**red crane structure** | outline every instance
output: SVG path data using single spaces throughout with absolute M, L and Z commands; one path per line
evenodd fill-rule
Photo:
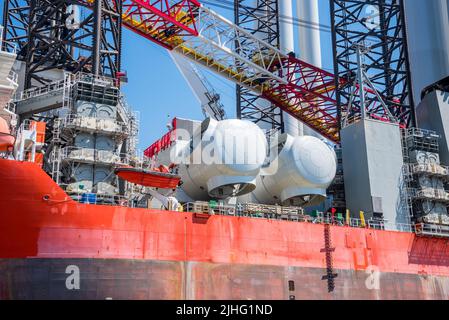
M 122 22 L 127 28 L 165 48 L 176 52 L 237 84 L 253 91 L 304 123 L 330 141 L 339 143 L 340 116 L 336 99 L 336 79 L 333 74 L 298 59 L 291 53 L 285 53 L 265 42 L 216 13 L 200 4 L 197 0 L 123 0 L 122 5 Z M 378 119 L 389 119 L 388 111 L 380 107 L 376 99 L 369 99 L 371 105 L 365 106 L 368 112 L 372 111 L 373 116 Z M 155 154 L 150 150 L 162 150 L 172 142 L 165 140 L 157 142 L 146 151 L 146 155 L 151 157 Z M 353 79 L 341 79 L 345 84 Z M 94 0 L 84 0 L 92 4 Z M 375 94 L 368 90 L 366 94 Z M 345 113 L 344 109 L 340 113 Z

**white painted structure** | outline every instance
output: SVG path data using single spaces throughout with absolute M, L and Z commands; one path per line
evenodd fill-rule
M 319 4 L 319 0 L 296 0 L 296 5 L 297 17 L 300 21 L 298 29 L 298 33 L 299 53 L 298 58 L 317 67 L 322 68 L 321 38 L 320 29 Z M 304 135 L 320 136 L 318 134 L 306 126 L 304 126 Z
M 211 198 L 220 199 L 225 199 L 249 193 L 256 188 L 256 178 L 259 174 L 265 160 L 267 152 L 267 145 L 264 133 L 256 124 L 248 121 L 233 119 L 219 122 L 209 118 L 202 123 L 197 132 L 199 143 L 194 149 L 190 140 L 178 140 L 171 154 L 173 163 L 173 155 L 177 155 L 181 159 L 189 159 L 183 163 L 179 165 L 179 173 L 182 178 L 183 183 L 181 187 L 182 191 L 189 197 L 196 200 L 207 200 Z
M 201 73 L 193 63 L 182 56 L 180 54 L 168 51 L 168 53 L 184 78 L 200 104 L 204 115 L 206 115 L 216 120 L 223 120 L 226 116 L 220 101 L 220 97 L 213 87 Z
M 300 59 L 318 67 L 322 67 L 321 38 L 319 26 L 320 22 L 319 11 L 319 5 L 318 0 L 297 0 L 297 16 L 300 21 L 300 26 L 298 27 L 299 45 L 300 50 L 299 55 Z
M 271 162 L 269 167 L 265 168 L 257 180 L 257 188 L 250 195 L 240 198 L 241 202 L 248 202 L 268 204 L 280 204 L 290 206 L 308 206 L 317 205 L 323 202 L 326 198 L 326 190 L 335 178 L 337 165 L 336 155 L 333 149 L 328 145 L 316 137 L 308 136 L 293 137 L 289 135 L 285 134 L 280 137 L 278 147 L 279 153 L 278 158 Z
M 280 47 L 283 52 L 295 52 L 294 30 L 294 26 L 292 22 L 291 17 L 293 17 L 293 2 L 290 0 L 286 0 L 284 1 L 279 1 L 280 27 L 279 31 L 280 33 Z M 302 136 L 304 133 L 304 124 L 299 121 L 287 113 L 283 112 L 283 117 L 285 133 L 295 137 L 296 136 Z

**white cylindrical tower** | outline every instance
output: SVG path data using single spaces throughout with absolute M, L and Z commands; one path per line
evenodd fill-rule
M 322 68 L 321 39 L 319 24 L 320 26 L 319 7 L 318 0 L 296 0 L 297 16 L 299 20 L 298 34 L 299 52 L 298 58 L 317 67 Z M 304 125 L 304 135 L 320 136 L 316 132 Z
M 421 101 L 421 91 L 428 86 L 445 77 L 449 76 L 449 0 L 434 0 L 430 1 L 414 0 L 404 0 L 408 41 L 410 63 L 415 105 Z
M 301 25 L 298 27 L 299 41 L 299 57 L 300 59 L 318 67 L 322 67 L 321 42 L 321 37 L 319 27 L 320 22 L 319 13 L 319 7 L 318 0 L 297 0 L 297 15 Z
M 282 51 L 287 53 L 295 51 L 294 28 L 292 19 L 293 15 L 293 4 L 292 0 L 284 0 L 279 2 L 279 13 L 280 25 L 279 29 L 280 37 L 280 46 Z M 283 112 L 283 117 L 285 133 L 289 134 L 292 136 L 303 136 L 304 125 L 299 121 L 287 113 Z

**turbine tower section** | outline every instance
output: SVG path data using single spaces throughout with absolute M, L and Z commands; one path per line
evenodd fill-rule
M 24 89 L 44 85 L 63 78 L 62 71 L 67 71 L 73 73 L 82 72 L 114 78 L 118 77 L 120 70 L 120 61 L 122 0 L 79 1 L 51 0 L 6 0 L 4 6 L 3 24 L 5 25 L 5 41 L 14 42 L 18 47 L 19 59 L 25 63 L 25 72 Z
M 337 90 L 337 101 L 340 120 L 344 118 L 354 120 L 359 119 L 365 110 L 370 118 L 384 121 L 388 119 L 390 114 L 403 126 L 410 127 L 415 125 L 414 103 L 411 82 L 407 43 L 403 0 L 373 0 L 367 1 L 345 0 L 330 0 L 334 61 Z M 376 94 L 366 100 L 358 98 L 360 88 L 357 82 L 358 66 L 361 62 L 357 60 L 357 49 L 360 45 L 368 48 L 364 54 L 363 70 L 387 105 L 387 111 L 382 104 L 376 101 Z
M 279 7 L 278 0 L 235 0 L 235 24 L 242 28 L 261 40 L 264 41 L 277 48 L 280 48 L 280 34 Z M 284 130 L 282 111 L 275 105 L 261 98 L 258 94 L 247 88 L 237 85 L 237 114 L 238 118 L 248 120 L 258 124 L 261 128 L 269 130 Z M 248 50 L 245 46 L 245 41 L 241 41 L 236 48 L 238 52 Z

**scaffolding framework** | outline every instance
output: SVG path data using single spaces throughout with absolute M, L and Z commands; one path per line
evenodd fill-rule
M 340 120 L 344 116 L 351 118 L 359 118 L 362 111 L 360 99 L 356 97 L 353 108 L 349 111 L 345 109 L 352 97 L 354 84 L 350 81 L 342 83 L 341 79 L 354 79 L 358 68 L 355 44 L 363 44 L 371 49 L 365 55 L 364 70 L 379 93 L 383 97 L 391 115 L 406 127 L 413 127 L 415 123 L 414 104 L 412 91 L 405 24 L 403 0 L 370 0 L 366 1 L 348 0 L 330 0 L 333 50 L 334 54 L 334 71 L 336 78 L 338 111 Z M 384 117 L 385 112 L 380 104 L 370 101 L 377 98 L 373 96 L 365 100 L 365 105 L 371 106 L 368 112 L 376 117 Z
M 6 28 L 2 34 L 8 42 L 16 45 L 19 58 L 23 63 L 21 71 L 25 71 L 25 81 L 21 93 L 14 97 L 14 105 L 21 115 L 46 119 L 49 136 L 45 147 L 44 168 L 65 191 L 76 200 L 84 202 L 87 194 L 95 194 L 95 203 L 108 204 L 133 205 L 132 200 L 137 196 L 128 183 L 120 182 L 114 174 L 115 167 L 126 165 L 135 166 L 140 164 L 137 154 L 138 117 L 129 107 L 120 91 L 120 80 L 124 74 L 121 71 L 121 43 L 124 0 L 5 0 L 3 21 Z
M 4 36 L 7 41 L 16 43 L 18 47 L 18 58 L 26 63 L 25 90 L 34 86 L 45 85 L 52 81 L 49 75 L 49 70 L 64 70 L 72 73 L 85 72 L 116 78 L 120 70 L 121 33 L 122 27 L 122 0 L 103 0 L 97 1 L 92 5 L 85 1 L 47 0 L 5 0 L 3 22 L 5 26 Z
M 68 96 L 66 105 L 56 110 L 60 112 L 57 117 L 53 126 L 50 148 L 51 152 L 48 162 L 47 170 L 51 173 L 53 179 L 59 184 L 66 188 L 70 185 L 68 181 L 77 167 L 81 164 L 113 168 L 123 165 L 132 165 L 136 155 L 135 151 L 136 141 L 138 130 L 137 116 L 130 110 L 115 84 L 114 80 L 106 77 L 79 73 L 68 78 L 64 83 L 64 91 Z M 118 149 L 100 149 L 76 145 L 75 139 L 79 134 L 92 135 L 93 139 L 100 137 L 110 139 L 118 146 L 127 145 Z M 109 106 L 114 110 L 110 117 L 88 116 L 77 111 L 77 102 L 88 103 L 101 106 L 105 105 Z M 52 94 L 47 89 L 46 94 Z M 66 189 L 72 195 L 73 191 Z M 61 112 L 64 108 L 66 112 Z
M 235 0 L 235 24 L 242 28 L 278 49 L 280 46 L 278 0 Z M 237 101 L 237 117 L 243 119 L 251 121 L 257 124 L 267 125 L 272 129 L 283 131 L 284 128 L 281 110 L 275 105 L 269 102 L 261 101 L 260 95 L 247 88 L 237 85 L 236 93 Z M 238 52 L 246 50 L 244 39 L 237 48 Z
M 449 168 L 440 164 L 439 157 L 439 141 L 440 137 L 434 132 L 426 130 L 413 128 L 403 130 L 403 139 L 402 144 L 405 164 L 403 170 L 401 181 L 401 192 L 402 206 L 409 215 L 410 221 L 416 224 L 416 233 L 423 236 L 432 236 L 447 237 L 449 234 Z

